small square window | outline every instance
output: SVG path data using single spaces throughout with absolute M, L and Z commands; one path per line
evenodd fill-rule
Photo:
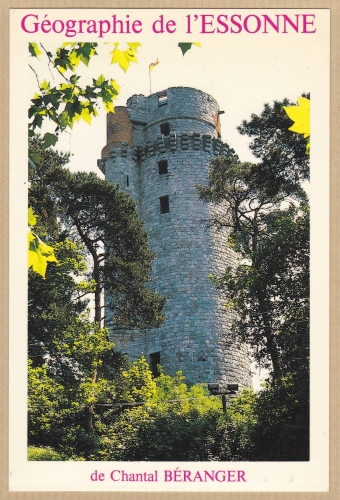
M 169 123 L 164 123 L 160 125 L 160 130 L 161 134 L 165 136 L 169 136 L 170 134 L 170 128 Z
M 166 92 L 163 93 L 159 94 L 158 95 L 158 107 L 163 106 L 168 104 L 168 97 Z
M 159 198 L 160 202 L 160 213 L 163 214 L 168 213 L 169 211 L 169 196 L 163 196 Z
M 166 160 L 162 160 L 158 162 L 159 172 L 160 175 L 168 173 L 168 161 Z

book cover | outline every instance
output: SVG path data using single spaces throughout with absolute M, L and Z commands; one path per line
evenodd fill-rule
M 166 492 L 311 492 L 328 490 L 328 292 L 330 13 L 328 9 L 16 9 L 11 11 L 10 72 L 10 430 L 9 480 L 11 491 Z

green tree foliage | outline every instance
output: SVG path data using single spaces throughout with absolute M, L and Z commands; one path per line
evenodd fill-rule
M 135 461 L 182 460 L 218 460 L 221 444 L 215 431 L 222 414 L 221 401 L 217 398 L 208 396 L 203 384 L 188 387 L 180 371 L 173 378 L 161 372 L 158 378 L 154 379 L 144 357 L 118 370 L 111 376 L 112 382 L 100 378 L 102 364 L 98 366 L 98 376 L 95 384 L 91 378 L 93 367 L 92 347 L 86 345 L 86 338 L 72 332 L 72 338 L 65 339 L 61 351 L 78 363 L 78 373 L 73 373 L 74 379 L 72 383 L 66 375 L 56 377 L 46 365 L 35 368 L 29 364 L 29 445 L 33 447 L 29 453 L 29 460 L 41 460 L 41 454 L 47 460 L 118 460 Z M 90 400 L 93 407 L 93 426 L 90 433 L 85 425 L 86 415 L 84 411 Z M 100 349 L 96 342 L 96 350 L 102 357 L 109 346 L 102 340 Z
M 114 112 L 113 100 L 117 98 L 119 87 L 114 79 L 108 80 L 102 75 L 92 79 L 92 84 L 82 84 L 80 75 L 76 73 L 79 63 L 88 66 L 92 58 L 97 55 L 98 43 L 66 42 L 53 53 L 48 50 L 41 44 L 29 43 L 29 52 L 32 57 L 39 59 L 43 54 L 47 59 L 49 68 L 55 71 L 55 76 L 61 76 L 61 83 L 51 84 L 45 80 L 39 82 L 38 75 L 32 67 L 37 79 L 39 90 L 31 101 L 28 115 L 30 120 L 29 125 L 29 136 L 34 136 L 37 130 L 41 129 L 43 122 L 46 118 L 55 124 L 55 134 L 46 133 L 43 138 L 43 148 L 47 148 L 56 144 L 59 133 L 68 128 L 72 129 L 75 122 L 81 119 L 90 124 L 92 117 L 98 116 L 98 102 L 102 102 L 107 112 Z
M 28 447 L 28 453 L 27 457 L 28 461 L 61 461 L 63 460 L 61 455 L 49 447 L 36 447 L 30 446 L 32 447 Z
M 53 340 L 59 336 L 69 325 L 74 323 L 76 319 L 86 309 L 87 301 L 83 297 L 91 291 L 92 284 L 79 280 L 87 268 L 84 258 L 78 246 L 73 242 L 67 239 L 55 244 L 55 253 L 59 263 L 50 264 L 45 280 L 37 273 L 29 271 L 28 278 L 28 354 L 35 366 L 42 364 L 47 356 L 51 363 L 54 359 L 54 353 Z
M 154 397 L 156 392 L 156 382 L 153 377 L 146 359 L 143 356 L 135 361 L 128 368 L 120 370 L 120 375 L 117 381 L 116 389 L 117 393 L 117 401 L 121 401 L 129 403 L 144 403 Z
M 207 185 L 198 187 L 201 198 L 218 206 L 218 215 L 210 222 L 222 231 L 227 231 L 230 246 L 239 254 L 239 263 L 236 268 L 228 267 L 222 275 L 212 277 L 216 286 L 225 297 L 227 310 L 234 311 L 233 337 L 237 340 L 248 344 L 257 363 L 270 371 L 269 386 L 254 399 L 252 409 L 245 412 L 247 432 L 243 433 L 243 424 L 237 424 L 234 430 L 227 425 L 227 441 L 232 439 L 226 449 L 234 456 L 239 455 L 251 460 L 307 460 L 309 451 L 309 208 L 307 196 L 300 183 L 309 177 L 309 159 L 304 138 L 289 131 L 291 123 L 281 106 L 290 104 L 286 101 L 266 107 L 260 116 L 252 115 L 251 122 L 244 122 L 238 130 L 254 138 L 250 147 L 261 163 L 241 163 L 237 157 L 219 157 L 212 161 Z M 243 445 L 245 435 L 248 451 Z
M 54 359 L 53 348 L 53 340 L 78 318 L 85 310 L 88 302 L 85 298 L 93 289 L 94 284 L 90 281 L 86 281 L 84 277 L 87 271 L 87 266 L 81 246 L 68 238 L 60 219 L 60 208 L 53 189 L 53 175 L 64 167 L 68 160 L 68 155 L 58 153 L 42 147 L 42 140 L 38 138 L 32 138 L 29 144 L 29 179 L 30 183 L 29 196 L 29 203 L 37 215 L 34 230 L 46 241 L 54 247 L 57 262 L 50 263 L 45 280 L 38 274 L 30 270 L 28 274 L 28 354 L 34 366 L 42 365 L 48 357 L 51 363 Z
M 44 365 L 34 368 L 31 361 L 29 361 L 28 368 L 28 445 L 44 445 L 53 444 L 48 440 L 56 435 L 56 425 L 58 421 L 61 421 L 65 407 L 64 387 L 49 376 L 46 365 Z
M 228 267 L 223 275 L 214 278 L 217 287 L 226 294 L 226 308 L 237 310 L 238 318 L 233 332 L 240 341 L 249 343 L 256 359 L 260 364 L 273 369 L 273 374 L 276 379 L 283 375 L 290 362 L 290 354 L 297 351 L 295 342 L 300 336 L 300 331 L 307 332 L 303 325 L 308 322 L 309 280 L 309 211 L 305 194 L 300 187 L 293 188 L 295 193 L 285 192 L 283 186 L 278 192 L 270 194 L 257 183 L 257 165 L 247 163 L 243 164 L 233 157 L 220 157 L 212 161 L 208 186 L 199 186 L 199 192 L 202 199 L 215 203 L 220 207 L 219 215 L 211 222 L 221 229 L 228 231 L 230 244 L 240 256 L 240 262 L 236 269 Z M 303 334 L 302 349 L 308 347 L 308 335 Z M 287 208 L 283 208 L 283 203 L 289 204 Z
M 103 460 L 126 461 L 172 461 L 176 460 L 187 461 L 215 460 L 219 451 L 219 444 L 215 435 L 215 431 L 218 421 L 222 416 L 221 403 L 217 398 L 209 397 L 203 384 L 195 385 L 189 388 L 185 383 L 185 378 L 180 371 L 173 378 L 161 372 L 160 376 L 155 379 L 150 379 L 151 375 L 144 358 L 133 364 L 130 370 L 123 373 L 123 377 L 134 381 L 128 390 L 129 396 L 133 395 L 137 405 L 126 408 L 117 415 L 113 417 L 102 440 L 101 448 L 97 455 Z M 141 377 L 136 377 L 136 373 L 147 375 L 144 379 L 144 387 L 142 397 L 140 387 Z M 137 404 L 142 400 L 145 404 Z
M 307 390 L 297 388 L 298 380 L 291 377 L 287 377 L 280 380 L 279 384 L 268 384 L 260 391 L 256 393 L 249 389 L 243 390 L 239 396 L 231 401 L 224 419 L 220 418 L 215 430 L 217 440 L 219 444 L 218 453 L 219 460 L 228 461 L 309 461 L 309 432 L 308 417 L 309 395 Z
M 39 235 L 48 241 L 53 243 L 61 239 L 62 229 L 59 216 L 60 208 L 58 205 L 53 189 L 53 181 L 55 174 L 61 170 L 69 161 L 69 154 L 55 151 L 52 148 L 44 149 L 42 138 L 34 137 L 29 140 L 29 152 L 28 177 L 30 184 L 28 194 L 29 205 L 33 207 L 34 213 L 38 214 L 37 222 L 35 228 Z
M 45 364 L 35 367 L 29 361 L 28 418 L 28 444 L 32 446 L 50 446 L 58 451 L 65 460 L 73 457 L 86 459 L 97 446 L 98 434 L 102 426 L 99 415 L 95 410 L 96 406 L 102 403 L 111 404 L 115 398 L 114 369 L 108 370 L 109 360 L 113 363 L 112 343 L 107 340 L 108 333 L 106 329 L 101 329 L 96 325 L 81 317 L 53 340 L 53 358 L 49 358 Z
M 302 135 L 292 133 L 289 129 L 294 123 L 287 115 L 283 107 L 287 107 L 296 104 L 285 99 L 282 101 L 275 101 L 272 105 L 266 104 L 261 114 L 259 115 L 252 114 L 250 121 L 244 120 L 237 130 L 242 134 L 252 138 L 250 148 L 256 158 L 259 160 L 257 172 L 257 181 L 259 185 L 264 187 L 270 192 L 278 192 L 282 187 L 286 190 L 299 186 L 301 181 L 309 179 L 309 158 L 306 152 L 306 141 Z M 304 97 L 309 97 L 309 95 L 304 95 Z
M 107 301 L 119 325 L 141 328 L 148 326 L 159 326 L 163 320 L 162 308 L 165 301 L 145 285 L 150 281 L 151 263 L 154 257 L 149 248 L 148 237 L 138 216 L 134 202 L 115 185 L 99 179 L 95 174 L 78 173 L 74 174 L 64 167 L 68 157 L 62 155 L 58 166 L 58 155 L 44 148 L 41 139 L 34 137 L 31 141 L 30 159 L 35 162 L 30 171 L 30 202 L 39 217 L 40 231 L 46 234 L 46 240 L 53 241 L 58 262 L 51 264 L 46 280 L 42 283 L 42 277 L 35 273 L 30 273 L 29 300 L 29 353 L 34 361 L 34 366 L 39 366 L 45 361 L 56 380 L 61 380 L 63 385 L 76 384 L 80 375 L 88 371 L 89 391 L 95 385 L 95 400 L 89 396 L 83 400 L 86 416 L 85 430 L 89 432 L 93 430 L 94 408 L 101 387 L 105 388 L 105 380 L 110 381 L 116 360 L 108 355 L 109 349 L 95 333 L 102 319 L 102 293 L 105 286 Z M 94 325 L 80 317 L 87 304 L 84 298 L 90 294 L 94 294 Z M 105 352 L 106 378 L 101 377 L 99 368 L 103 362 L 101 352 Z M 69 350 L 74 340 L 78 338 L 75 352 Z M 83 370 L 82 365 L 86 358 L 92 365 Z M 80 393 L 75 393 L 74 399 L 79 401 Z M 82 391 L 87 387 L 83 380 Z M 76 353 L 81 354 L 81 359 L 77 358 Z M 85 356 L 85 350 L 90 348 L 89 352 Z M 89 267 L 84 263 L 87 258 Z
M 161 325 L 163 318 L 161 310 L 165 301 L 144 284 L 150 281 L 151 263 L 154 257 L 149 248 L 148 237 L 138 216 L 135 204 L 129 196 L 121 191 L 118 186 L 100 179 L 96 175 L 79 172 L 75 174 L 64 170 L 59 173 L 54 188 L 60 206 L 64 208 L 62 219 L 68 233 L 85 248 L 91 260 L 92 277 L 96 284 L 95 293 L 95 321 L 99 322 L 102 317 L 101 293 L 105 289 L 107 303 L 113 312 L 117 324 L 121 325 L 140 328 Z
M 281 378 L 280 383 L 269 386 L 259 393 L 254 410 L 257 419 L 256 424 L 252 427 L 250 435 L 251 449 L 247 459 L 254 461 L 309 461 L 309 388 L 307 380 L 292 376 Z
M 252 435 L 253 430 L 257 422 L 256 408 L 256 404 L 259 394 L 255 394 L 253 390 L 249 389 L 244 389 L 238 397 L 231 399 L 224 418 L 220 418 L 216 427 L 216 439 L 219 444 L 219 450 L 218 455 L 220 460 L 227 461 L 240 461 L 249 460 L 253 450 Z
M 37 167 L 30 170 L 30 180 L 31 184 L 29 200 L 34 210 L 40 217 L 41 224 L 46 223 L 41 232 L 45 230 L 49 238 L 70 239 L 79 246 L 91 261 L 90 282 L 90 291 L 94 292 L 95 302 L 95 321 L 100 322 L 102 318 L 102 292 L 105 287 L 107 302 L 114 314 L 116 322 L 120 325 L 139 328 L 160 326 L 164 318 L 162 312 L 164 300 L 149 288 L 144 285 L 150 281 L 151 263 L 154 257 L 149 247 L 148 237 L 138 216 L 135 204 L 129 196 L 121 191 L 118 186 L 98 178 L 95 174 L 81 172 L 73 174 L 63 166 L 67 160 L 66 155 L 61 155 L 61 166 L 58 165 L 58 155 L 50 150 L 44 150 L 40 139 L 34 137 L 32 141 L 31 156 Z

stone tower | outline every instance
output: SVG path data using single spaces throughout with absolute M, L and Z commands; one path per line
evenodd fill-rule
M 251 387 L 250 366 L 246 348 L 226 344 L 232 320 L 223 307 L 223 301 L 214 289 L 208 274 L 222 272 L 226 266 L 236 264 L 236 255 L 228 247 L 222 234 L 208 228 L 206 222 L 216 208 L 199 200 L 196 185 L 206 183 L 211 159 L 216 156 L 235 154 L 220 138 L 219 106 L 213 97 L 199 90 L 183 87 L 175 87 L 148 96 L 134 95 L 127 102 L 127 107 L 117 107 L 115 114 L 109 114 L 107 124 L 107 143 L 97 164 L 109 181 L 116 183 L 136 201 L 139 213 L 149 235 L 151 247 L 156 256 L 153 266 L 152 287 L 167 298 L 165 309 L 166 321 L 161 328 L 143 332 L 121 330 L 112 323 L 108 323 L 117 350 L 129 354 L 131 359 L 137 359 L 143 352 L 154 372 L 159 362 L 167 373 L 172 374 L 181 369 L 191 383 L 206 382 L 237 383 L 241 386 Z

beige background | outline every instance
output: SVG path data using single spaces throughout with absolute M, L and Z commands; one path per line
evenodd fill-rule
M 339 377 L 338 357 L 339 349 L 337 335 L 335 311 L 338 302 L 337 243 L 337 199 L 339 149 L 337 133 L 339 129 L 339 100 L 338 87 L 339 70 L 337 64 L 339 57 L 339 29 L 340 21 L 338 1 L 296 2 L 277 1 L 273 2 L 246 1 L 207 2 L 148 2 L 138 3 L 131 1 L 110 3 L 102 1 L 97 3 L 83 1 L 75 4 L 68 1 L 60 2 L 9 2 L 3 0 L 1 7 L 2 30 L 0 35 L 1 43 L 2 85 L 1 102 L 3 111 L 1 115 L 2 132 L 1 137 L 2 147 L 1 168 L 1 275 L 1 301 L 2 353 L 0 369 L 1 418 L 0 422 L 1 440 L 1 481 L 0 498 L 26 499 L 37 498 L 57 499 L 80 498 L 110 498 L 114 494 L 117 499 L 172 499 L 197 497 L 212 499 L 241 499 L 245 498 L 264 499 L 335 499 L 340 497 L 339 481 L 337 477 L 339 473 L 339 460 L 337 450 L 339 443 L 338 434 L 339 408 L 336 388 Z M 8 428 L 8 377 L 7 355 L 8 349 L 8 273 L 7 269 L 8 255 L 8 223 L 6 215 L 8 211 L 8 93 L 9 86 L 8 77 L 8 34 L 9 8 L 23 8 L 28 6 L 34 8 L 48 7 L 52 8 L 71 7 L 92 8 L 96 7 L 107 8 L 151 7 L 186 8 L 198 7 L 205 8 L 213 7 L 234 8 L 280 8 L 284 7 L 289 8 L 331 8 L 332 51 L 331 56 L 332 64 L 331 107 L 331 143 L 332 147 L 331 194 L 332 205 L 331 246 L 332 269 L 331 276 L 331 302 L 333 313 L 331 320 L 331 348 L 330 352 L 331 370 L 331 438 L 330 468 L 331 472 L 330 492 L 324 493 L 199 493 L 192 494 L 182 493 L 84 493 L 60 493 L 56 492 L 44 493 L 8 493 Z

